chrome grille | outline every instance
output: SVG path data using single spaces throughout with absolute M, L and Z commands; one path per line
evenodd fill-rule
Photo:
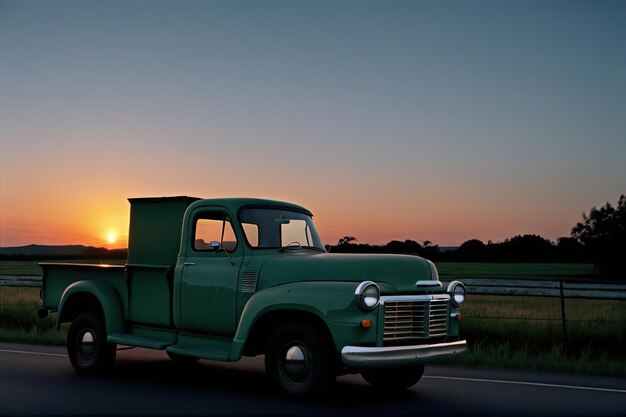
M 384 305 L 385 309 L 384 342 L 408 340 L 431 337 L 444 336 L 447 334 L 447 299 L 434 299 L 430 300 L 409 301 L 405 300 L 398 301 L 386 300 Z
M 256 291 L 257 281 L 257 274 L 256 270 L 245 270 L 242 272 L 241 283 L 241 292 L 253 293 Z

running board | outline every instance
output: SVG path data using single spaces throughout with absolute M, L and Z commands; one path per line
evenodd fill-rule
M 119 344 L 123 345 L 162 350 L 171 345 L 171 343 L 165 341 L 146 338 L 137 336 L 132 334 L 124 333 L 115 333 L 109 335 L 106 340 L 110 343 Z
M 179 355 L 195 357 L 211 360 L 220 361 L 228 361 L 230 356 L 230 352 L 220 352 L 205 350 L 206 349 L 191 348 L 180 346 L 174 345 L 166 348 L 166 352 L 173 353 Z
M 169 346 L 165 349 L 169 352 L 181 355 L 198 357 L 204 359 L 220 361 L 230 361 L 231 354 L 233 343 L 231 339 L 215 337 L 209 337 L 202 335 L 183 333 L 179 335 L 177 344 Z

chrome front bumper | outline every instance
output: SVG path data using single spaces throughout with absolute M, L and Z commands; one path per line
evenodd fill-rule
M 467 350 L 466 340 L 453 342 L 433 344 L 403 346 L 381 347 L 369 347 L 347 346 L 342 349 L 341 354 L 343 363 L 347 366 L 353 368 L 380 368 L 406 366 L 428 363 L 447 358 Z

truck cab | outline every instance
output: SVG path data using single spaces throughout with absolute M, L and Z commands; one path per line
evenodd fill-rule
M 292 395 L 309 395 L 323 391 L 340 373 L 359 372 L 370 384 L 387 389 L 405 389 L 420 380 L 425 364 L 445 359 L 466 350 L 465 340 L 459 340 L 460 309 L 465 299 L 465 287 L 457 280 L 443 287 L 433 263 L 417 256 L 332 254 L 326 251 L 314 226 L 312 212 L 298 205 L 279 201 L 246 198 L 202 199 L 189 197 L 131 198 L 128 262 L 122 266 L 43 263 L 43 309 L 57 313 L 57 323 L 71 322 L 67 339 L 69 359 L 76 371 L 95 375 L 113 368 L 117 344 L 163 350 L 176 362 L 200 360 L 237 361 L 243 356 L 265 355 L 266 370 L 271 381 L 282 391 Z

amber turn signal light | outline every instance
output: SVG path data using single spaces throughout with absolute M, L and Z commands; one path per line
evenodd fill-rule
M 372 327 L 372 322 L 373 321 L 364 319 L 364 320 L 361 321 L 361 327 L 367 329 Z

